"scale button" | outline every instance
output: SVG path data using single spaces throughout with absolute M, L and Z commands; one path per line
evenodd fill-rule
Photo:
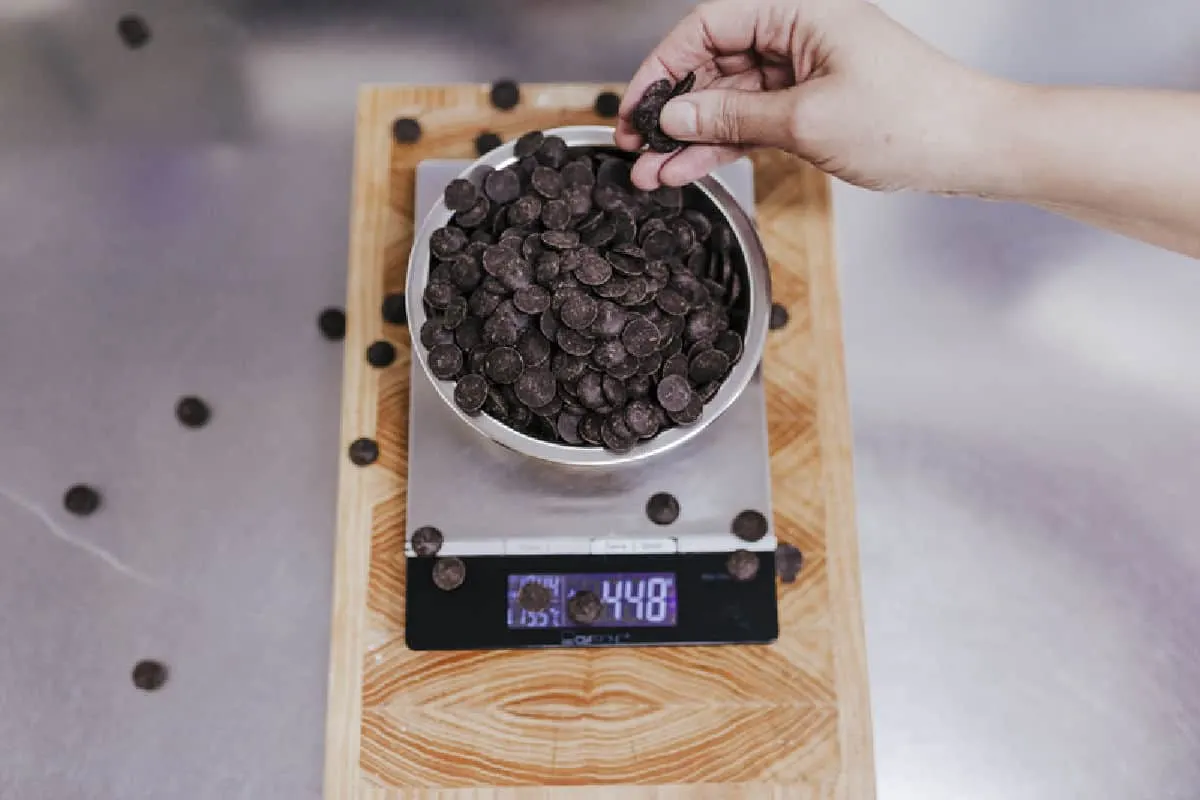
M 550 549 L 549 543 L 545 541 L 517 540 L 507 540 L 505 543 L 505 553 L 509 555 L 535 555 L 548 553 Z
M 649 540 L 640 540 L 636 542 L 635 552 L 641 554 L 651 554 L 676 553 L 678 549 L 676 539 L 651 539 Z
M 632 540 L 622 539 L 593 539 L 591 543 L 591 553 L 595 555 L 614 554 L 631 554 L 635 552 L 635 544 Z

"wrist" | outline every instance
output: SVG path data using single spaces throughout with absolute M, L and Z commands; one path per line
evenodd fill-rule
M 1029 170 L 1020 153 L 1020 126 L 1027 123 L 1038 88 L 985 75 L 978 75 L 966 93 L 961 107 L 962 115 L 958 127 L 964 137 L 958 150 L 959 156 L 938 193 L 1002 200 L 1019 198 Z

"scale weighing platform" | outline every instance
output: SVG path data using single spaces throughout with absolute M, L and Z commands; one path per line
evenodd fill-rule
M 766 407 L 760 367 L 742 394 L 725 413 L 691 441 L 643 462 L 598 472 L 540 462 L 483 439 L 447 407 L 414 358 L 411 371 L 407 524 L 406 639 L 412 650 L 477 650 L 518 648 L 768 643 L 778 636 L 774 529 L 772 524 Z M 416 170 L 415 219 L 419 224 L 449 182 L 470 164 L 461 160 L 423 161 Z M 753 215 L 753 168 L 744 158 L 716 172 L 738 202 Z M 436 557 L 418 556 L 413 544 L 427 526 L 441 532 L 442 543 Z M 758 522 L 753 542 L 733 534 L 734 520 Z

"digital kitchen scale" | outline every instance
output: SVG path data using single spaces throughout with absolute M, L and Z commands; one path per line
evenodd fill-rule
M 759 370 L 728 410 L 692 440 L 646 461 L 599 473 L 540 462 L 484 439 L 448 408 L 414 358 L 412 362 L 408 454 L 406 640 L 413 650 L 767 643 L 777 638 L 775 537 L 772 520 L 765 395 Z M 423 219 L 449 182 L 469 166 L 466 160 L 423 161 L 416 170 L 415 220 Z M 744 158 L 716 172 L 738 202 L 753 215 L 753 169 Z M 413 536 L 426 527 L 439 530 L 443 541 L 435 558 L 416 554 Z M 765 535 L 752 542 L 733 534 L 734 520 L 757 519 Z M 662 508 L 674 508 L 679 512 L 672 522 Z

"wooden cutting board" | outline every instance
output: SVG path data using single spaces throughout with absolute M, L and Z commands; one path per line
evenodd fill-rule
M 355 466 L 343 455 L 340 478 L 324 791 L 328 798 L 465 797 L 483 798 L 617 797 L 873 798 L 874 778 L 852 483 L 851 442 L 827 179 L 791 157 L 771 151 L 754 155 L 758 225 L 771 263 L 774 299 L 790 311 L 790 323 L 770 334 L 765 357 L 775 526 L 779 539 L 801 549 L 805 563 L 797 581 L 779 585 L 780 637 L 772 646 L 441 653 L 408 651 L 404 643 L 404 551 L 410 338 L 406 327 L 384 324 L 379 308 L 386 293 L 403 291 L 412 235 L 415 167 L 424 158 L 475 158 L 475 136 L 489 130 L 506 140 L 528 130 L 572 124 L 610 124 L 592 110 L 597 93 L 620 86 L 523 85 L 519 106 L 506 112 L 491 107 L 487 85 L 368 87 L 361 92 L 357 116 L 341 445 L 369 436 L 379 443 L 380 459 L 368 468 Z M 366 364 L 364 350 L 378 338 L 394 342 L 400 357 L 382 371 Z M 393 139 L 393 121 L 404 116 L 420 121 L 420 138 L 406 145 Z

